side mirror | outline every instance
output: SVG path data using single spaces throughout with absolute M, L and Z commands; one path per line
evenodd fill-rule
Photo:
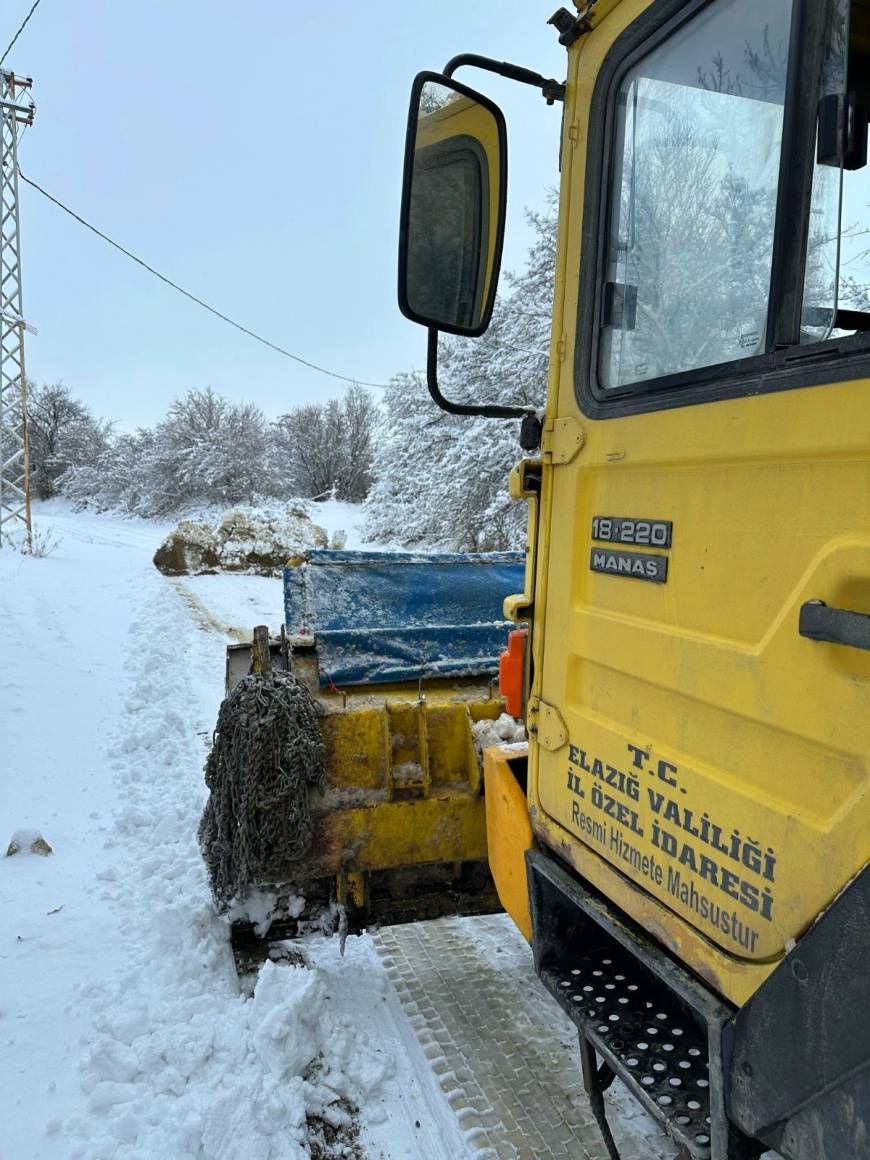
M 431 328 L 466 336 L 478 336 L 488 328 L 493 308 L 501 259 L 505 215 L 507 159 L 505 119 L 498 107 L 484 96 L 440 74 L 425 71 L 417 76 L 412 87 L 406 143 L 399 246 L 399 308 L 407 318 Z

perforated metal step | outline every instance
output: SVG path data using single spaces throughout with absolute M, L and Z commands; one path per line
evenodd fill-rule
M 621 1077 L 649 1112 L 663 1123 L 670 1135 L 693 1156 L 703 1160 L 710 1158 L 709 1066 L 706 1036 L 689 1015 L 675 1003 L 672 995 L 617 946 L 574 958 L 564 971 L 546 969 L 540 974 L 543 983 L 599 1053 Z
M 743 1134 L 728 1118 L 725 1105 L 723 1037 L 734 1013 L 732 1009 L 628 917 L 547 851 L 532 849 L 526 852 L 536 970 L 545 986 L 579 1029 L 584 1083 L 611 1157 L 619 1154 L 609 1137 L 604 1092 L 615 1072 L 688 1157 L 698 1160 L 757 1160 L 764 1147 Z M 596 1055 L 605 1061 L 598 1069 Z

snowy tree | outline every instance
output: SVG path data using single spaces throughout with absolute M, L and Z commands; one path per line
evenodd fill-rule
M 277 490 L 271 471 L 270 427 L 261 410 L 251 403 L 233 403 L 208 390 L 192 390 L 172 404 L 166 417 L 153 428 L 117 436 L 88 464 L 69 469 L 60 482 L 64 493 L 77 502 L 103 509 L 118 508 L 146 517 L 167 515 L 195 505 L 230 505 L 275 495 Z
M 365 498 L 371 485 L 375 434 L 378 422 L 378 408 L 371 394 L 355 384 L 340 397 L 325 404 L 314 403 L 296 408 L 279 418 L 273 426 L 273 472 L 294 494 L 313 498 L 333 493 L 339 499 L 357 502 Z
M 120 433 L 113 436 L 92 462 L 70 468 L 59 481 L 60 491 L 80 507 L 91 507 L 99 511 L 120 510 L 132 514 L 147 516 L 154 514 L 151 490 L 153 478 L 151 469 L 152 465 L 153 432 L 146 428 L 133 433 Z
M 373 539 L 404 544 L 438 546 L 443 540 L 443 511 L 439 503 L 433 501 L 433 486 L 437 465 L 443 462 L 449 443 L 459 437 L 460 424 L 458 419 L 436 409 L 428 393 L 423 377 L 417 372 L 395 374 L 384 393 L 382 404 L 385 418 L 375 457 L 376 482 L 366 504 L 367 534 Z
M 35 499 L 46 500 L 58 494 L 60 479 L 67 470 L 91 463 L 100 456 L 108 444 L 110 433 L 110 425 L 96 418 L 87 406 L 73 397 L 69 389 L 61 383 L 38 385 L 28 383 L 27 416 L 32 488 Z
M 384 427 L 374 460 L 375 482 L 366 505 L 367 534 L 374 539 L 408 546 L 455 550 L 497 550 L 524 545 L 526 508 L 511 503 L 506 489 L 509 472 L 520 457 L 518 422 L 449 415 L 436 407 L 427 392 L 424 376 L 416 372 L 395 375 L 383 397 Z M 439 376 L 444 393 L 459 402 L 541 406 L 545 397 L 555 258 L 556 200 L 553 194 L 547 212 L 528 215 L 534 233 L 525 271 L 505 278 L 510 292 L 499 300 L 490 329 L 477 340 L 440 339 Z
M 232 403 L 208 389 L 192 390 L 172 405 L 165 419 L 155 427 L 148 458 L 153 513 L 168 513 L 191 501 L 228 505 L 250 499 L 258 495 L 272 495 L 274 490 L 269 464 L 269 436 L 267 420 L 259 408 L 249 403 Z

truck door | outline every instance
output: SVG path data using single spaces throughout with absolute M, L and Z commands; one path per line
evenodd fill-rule
M 631 910 L 633 897 L 659 937 L 670 943 L 689 927 L 720 959 L 761 964 L 775 962 L 868 860 L 870 717 L 870 526 L 870 181 L 865 161 L 870 8 L 865 1 L 711 0 L 706 3 L 626 0 L 610 8 L 573 56 L 563 171 L 563 218 L 554 335 L 565 343 L 548 414 L 537 608 L 531 796 L 535 831 L 589 879 Z M 725 970 L 713 965 L 711 977 L 726 991 Z

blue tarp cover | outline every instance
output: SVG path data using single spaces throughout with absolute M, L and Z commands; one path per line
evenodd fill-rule
M 423 677 L 450 677 L 488 675 L 497 672 L 498 659 L 512 625 L 503 619 L 502 604 L 506 596 L 524 589 L 524 554 L 516 552 L 465 554 L 380 553 L 324 550 L 310 552 L 304 565 L 284 569 L 285 621 L 289 634 L 314 636 L 323 683 L 352 684 L 407 681 Z

